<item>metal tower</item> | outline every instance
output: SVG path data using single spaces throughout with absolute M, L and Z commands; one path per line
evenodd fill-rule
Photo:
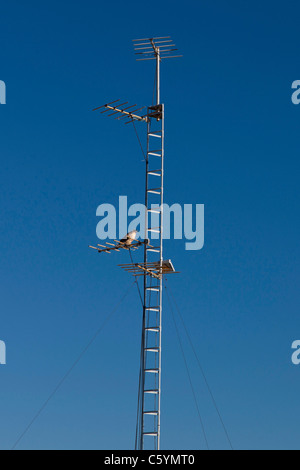
M 155 38 L 134 40 L 134 47 L 137 60 L 156 60 L 156 104 L 147 108 L 147 115 L 141 115 L 132 114 L 144 108 L 129 111 L 133 106 L 124 108 L 128 103 L 117 104 L 119 100 L 95 109 L 105 108 L 102 113 L 112 110 L 110 116 L 118 114 L 116 119 L 129 118 L 128 123 L 138 121 L 147 122 L 147 149 L 146 156 L 145 195 L 146 218 L 145 223 L 145 238 L 143 242 L 133 243 L 127 246 L 115 239 L 115 244 L 99 245 L 93 248 L 100 252 L 110 252 L 114 250 L 137 248 L 144 244 L 144 262 L 119 265 L 137 278 L 143 277 L 143 317 L 141 351 L 141 363 L 139 385 L 139 394 L 136 441 L 135 448 L 160 450 L 161 388 L 162 326 L 162 303 L 163 281 L 164 275 L 176 272 L 171 261 L 163 259 L 163 214 L 164 192 L 164 106 L 161 102 L 160 91 L 160 72 L 161 60 L 180 56 L 171 54 L 177 50 L 170 37 Z

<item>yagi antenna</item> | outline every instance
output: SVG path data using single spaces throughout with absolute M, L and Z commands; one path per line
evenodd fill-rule
M 176 58 L 182 57 L 182 55 L 175 54 L 173 53 L 179 51 L 169 35 L 165 37 L 159 37 L 143 39 L 137 39 L 133 40 L 135 53 L 137 57 L 136 61 L 141 61 L 156 60 L 156 104 L 159 105 L 160 103 L 160 65 L 161 61 L 165 59 Z
M 169 35 L 168 37 L 155 38 L 141 39 L 133 40 L 134 44 L 135 55 L 140 56 L 136 58 L 138 61 L 147 60 L 154 60 L 158 58 L 161 60 L 169 58 L 173 58 L 182 57 L 182 55 L 174 54 L 173 53 L 179 51 Z
M 137 105 L 128 106 L 124 108 L 124 106 L 128 104 L 128 102 L 120 102 L 120 100 L 115 100 L 115 101 L 108 103 L 94 109 L 93 111 L 103 110 L 100 112 L 103 114 L 111 110 L 111 113 L 106 115 L 109 117 L 112 116 L 119 114 L 119 116 L 115 119 L 127 118 L 131 120 L 127 123 L 130 123 L 133 121 L 142 121 L 147 122 L 147 117 L 135 114 L 136 112 L 141 110 L 145 108 L 145 106 L 143 107 L 136 108 Z M 129 111 L 132 107 L 137 109 L 134 109 Z

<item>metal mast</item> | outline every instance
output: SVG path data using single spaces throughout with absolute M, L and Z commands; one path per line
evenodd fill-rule
M 148 266 L 155 261 L 159 266 L 159 275 L 155 277 L 144 274 L 143 318 L 141 378 L 140 383 L 140 398 L 141 402 L 138 419 L 139 423 L 139 432 L 137 448 L 160 450 L 161 412 L 161 368 L 162 346 L 162 301 L 164 265 L 163 254 L 163 214 L 164 192 L 164 106 L 161 102 L 160 93 L 160 67 L 162 59 L 171 57 L 170 52 L 175 50 L 172 40 L 168 37 L 143 40 L 135 40 L 135 46 L 136 54 L 145 56 L 137 60 L 156 60 L 156 105 L 149 107 L 147 115 L 147 143 L 146 166 L 146 190 L 145 195 L 146 217 L 146 228 L 145 239 L 150 239 L 153 246 L 144 245 L 144 265 Z
M 102 109 L 101 113 L 111 112 L 108 116 L 118 116 L 114 119 L 130 119 L 125 123 L 143 122 L 147 123 L 147 138 L 145 200 L 146 212 L 144 241 L 126 246 L 122 241 L 114 240 L 115 244 L 107 243 L 93 248 L 100 253 L 105 253 L 127 249 L 136 249 L 144 244 L 144 262 L 119 265 L 137 278 L 142 276 L 144 282 L 143 303 L 143 317 L 138 411 L 135 449 L 160 449 L 161 389 L 162 300 L 163 284 L 164 275 L 176 272 L 171 261 L 163 259 L 163 216 L 164 190 L 164 106 L 161 102 L 160 91 L 160 68 L 162 60 L 182 56 L 172 54 L 176 49 L 171 38 L 168 36 L 133 40 L 137 61 L 156 60 L 156 103 L 147 108 L 147 113 L 141 116 L 134 113 L 144 108 L 139 108 L 132 110 L 136 105 L 124 107 L 128 102 L 120 103 L 119 99 L 95 109 Z

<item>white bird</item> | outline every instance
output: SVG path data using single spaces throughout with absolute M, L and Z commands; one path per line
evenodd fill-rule
M 121 239 L 120 243 L 123 244 L 127 245 L 125 246 L 129 246 L 133 243 L 132 242 L 136 240 L 137 234 L 138 233 L 137 230 L 135 230 L 130 232 L 125 236 L 125 237 Z

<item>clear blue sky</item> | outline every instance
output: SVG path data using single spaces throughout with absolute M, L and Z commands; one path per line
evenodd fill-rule
M 1 308 L 0 339 L 7 343 L 7 367 L 0 366 L 0 448 L 9 449 L 130 284 L 132 280 L 116 266 L 121 261 L 127 262 L 126 254 L 100 257 L 86 248 L 96 240 L 96 207 L 103 202 L 116 203 L 119 195 L 128 195 L 130 202 L 143 202 L 143 165 L 137 140 L 132 129 L 91 112 L 91 108 L 120 97 L 142 106 L 152 103 L 153 63 L 137 63 L 134 59 L 131 40 L 138 37 L 172 35 L 185 58 L 162 64 L 162 99 L 166 106 L 166 203 L 204 203 L 206 208 L 205 248 L 198 252 L 186 252 L 182 241 L 167 241 L 165 251 L 182 275 L 169 280 L 188 326 L 231 437 L 235 449 L 300 449 L 299 417 L 300 369 L 291 364 L 291 342 L 300 338 L 299 311 L 299 150 L 300 108 L 291 104 L 291 83 L 300 78 L 299 45 L 299 1 L 175 1 L 145 2 L 59 1 L 1 2 L 0 55 L 0 78 L 7 84 L 7 106 L 0 106 L 1 201 Z M 22 441 L 19 449 L 125 449 L 134 447 L 141 319 L 139 300 L 134 289 Z M 204 443 L 169 310 L 165 304 L 163 349 L 162 447 L 172 449 L 202 448 Z M 190 351 L 186 349 L 211 447 L 218 450 L 228 447 Z

